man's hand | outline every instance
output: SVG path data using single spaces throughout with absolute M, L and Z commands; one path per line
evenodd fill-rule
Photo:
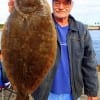
M 90 96 L 89 95 L 87 100 L 98 100 L 98 96 L 94 97 Z

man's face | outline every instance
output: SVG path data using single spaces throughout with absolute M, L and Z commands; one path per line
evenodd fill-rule
M 14 8 L 14 0 L 9 0 L 8 4 L 9 10 L 10 14 L 11 12 Z
M 67 0 L 54 0 L 52 4 L 53 8 L 53 12 L 55 17 L 60 18 L 64 18 L 68 17 L 72 8 L 73 2 L 72 4 L 72 0 L 71 2 L 67 2 Z

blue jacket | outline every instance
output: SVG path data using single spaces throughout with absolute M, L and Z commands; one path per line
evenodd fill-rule
M 71 78 L 72 94 L 74 98 L 74 100 L 78 100 L 76 99 L 81 96 L 83 88 L 84 86 L 84 93 L 87 95 L 93 96 L 97 96 L 98 90 L 98 80 L 96 67 L 97 65 L 95 57 L 95 53 L 93 49 L 92 42 L 90 35 L 86 27 L 81 23 L 77 21 L 71 16 L 69 16 L 69 25 L 70 29 L 67 40 L 68 46 L 69 55 L 70 63 Z M 46 77 L 40 86 L 32 95 L 32 97 L 33 95 L 35 100 L 47 100 L 52 84 L 52 81 L 54 77 L 57 68 L 56 66 L 58 59 L 59 61 L 60 53 L 60 46 L 58 41 L 57 59 L 53 68 L 51 69 Z

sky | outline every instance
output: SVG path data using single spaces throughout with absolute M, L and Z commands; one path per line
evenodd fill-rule
M 78 20 L 86 24 L 91 25 L 100 25 L 100 0 L 73 0 L 74 2 L 73 8 L 71 12 L 72 15 Z M 8 3 L 7 5 L 8 1 L 9 0 L 0 0 L 0 10 L 1 8 L 0 15 L 0 23 L 5 23 L 7 19 L 8 15 L 9 17 L 8 7 Z M 51 1 L 53 0 L 48 0 L 48 1 L 50 5 L 50 8 L 52 4 Z

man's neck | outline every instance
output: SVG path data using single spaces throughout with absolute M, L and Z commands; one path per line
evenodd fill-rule
M 68 26 L 68 18 L 56 18 L 55 16 L 55 21 L 61 26 Z

